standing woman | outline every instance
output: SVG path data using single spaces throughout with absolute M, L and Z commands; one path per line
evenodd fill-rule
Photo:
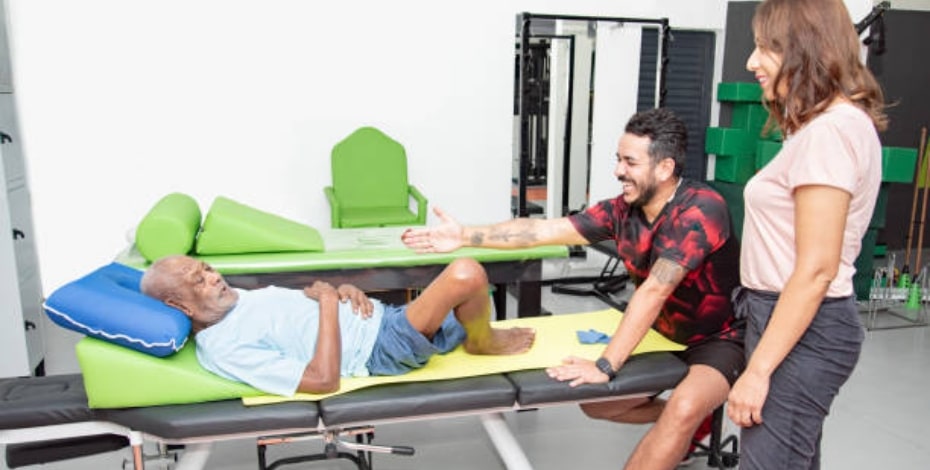
M 729 393 L 728 416 L 742 427 L 740 469 L 819 469 L 822 426 L 833 400 L 857 363 L 864 335 L 853 292 L 854 263 L 873 211 L 881 179 L 881 146 L 877 133 L 887 127 L 881 88 L 859 59 L 859 40 L 849 14 L 841 0 L 766 0 L 758 6 L 752 23 L 756 46 L 746 65 L 761 85 L 771 119 L 786 137 L 781 152 L 749 181 L 745 188 L 745 216 L 741 262 L 741 285 L 736 295 L 737 316 L 747 317 L 746 346 L 748 366 Z

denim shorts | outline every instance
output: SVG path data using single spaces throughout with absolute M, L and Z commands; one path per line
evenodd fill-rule
M 368 370 L 371 375 L 399 375 L 424 366 L 432 355 L 447 353 L 463 342 L 466 336 L 464 328 L 450 311 L 440 328 L 430 340 L 412 326 L 406 316 L 406 306 L 386 305 L 381 325 L 373 350 L 366 364 Z

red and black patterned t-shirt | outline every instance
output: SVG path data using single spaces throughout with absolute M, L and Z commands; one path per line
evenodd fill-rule
M 739 243 L 733 232 L 727 206 L 722 197 L 706 184 L 684 179 L 673 198 L 650 225 L 641 209 L 629 206 L 621 197 L 602 201 L 583 212 L 570 216 L 571 221 L 582 236 L 592 243 L 612 239 L 616 241 L 618 252 L 634 284 L 638 286 L 647 278 L 654 263 L 661 257 L 683 266 L 689 272 L 666 301 L 652 327 L 666 337 L 681 344 L 693 344 L 709 337 L 740 339 L 739 331 L 732 328 L 735 320 L 730 295 L 739 282 Z

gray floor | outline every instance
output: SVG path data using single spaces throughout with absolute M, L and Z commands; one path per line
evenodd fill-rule
M 920 327 L 869 331 L 860 362 L 853 376 L 838 396 L 825 426 L 822 467 L 826 469 L 930 469 L 930 328 Z M 645 430 L 644 426 L 611 424 L 589 420 L 573 404 L 526 412 L 506 413 L 506 420 L 535 468 L 542 470 L 561 470 L 569 468 L 619 468 Z M 375 443 L 415 446 L 416 455 L 412 457 L 377 455 L 374 461 L 376 468 L 384 470 L 411 469 L 504 469 L 477 416 L 377 426 Z M 254 440 L 239 440 L 215 444 L 207 469 L 255 469 L 257 463 Z M 598 310 L 606 307 L 596 299 L 553 294 L 546 289 L 543 299 L 544 308 L 555 314 L 561 314 Z M 41 466 L 48 470 L 120 469 L 128 452 L 117 452 Z M 546 275 L 552 277 L 596 273 L 603 260 L 593 252 L 587 261 L 571 260 L 547 265 Z M 320 442 L 311 441 L 269 450 L 269 458 L 319 451 Z M 327 470 L 354 468 L 349 462 L 329 461 L 282 467 Z M 903 323 L 898 318 L 879 313 L 879 325 L 895 325 Z M 687 468 L 696 469 L 708 468 L 702 461 Z M 169 468 L 153 461 L 146 468 Z

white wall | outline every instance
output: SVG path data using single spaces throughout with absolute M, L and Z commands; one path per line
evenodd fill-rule
M 22 146 L 27 160 L 44 293 L 107 263 L 128 244 L 127 236 L 150 207 L 165 194 L 179 190 L 197 198 L 205 212 L 218 194 L 316 227 L 329 227 L 328 209 L 322 190 L 329 182 L 329 152 L 335 143 L 361 125 L 375 125 L 407 146 L 411 179 L 431 200 L 467 223 L 494 222 L 510 216 L 514 31 L 518 12 L 654 18 L 668 16 L 673 27 L 723 30 L 725 0 L 642 2 L 574 1 L 508 0 L 452 9 L 445 3 L 425 0 L 322 2 L 299 0 L 165 0 L 158 2 L 127 2 L 123 0 L 1 0 L 7 3 L 15 95 L 19 112 Z M 70 355 L 77 337 L 53 327 L 48 343 Z M 74 372 L 77 363 L 71 357 L 45 364 L 50 373 Z M 620 130 L 603 136 L 614 146 Z
M 592 135 L 589 188 L 589 206 L 598 201 L 616 196 L 619 183 L 613 173 L 616 166 L 616 159 L 619 137 L 630 116 L 636 112 L 638 97 L 639 71 L 639 61 L 618 60 L 619 57 L 638 57 L 641 46 L 642 24 L 614 24 L 599 22 L 596 37 L 596 49 L 593 108 L 591 121 Z
M 41 269 L 46 292 L 111 260 L 127 243 L 127 234 L 154 202 L 171 190 L 193 194 L 205 211 L 215 196 L 222 195 L 318 227 L 328 227 L 328 208 L 321 188 L 330 182 L 328 158 L 332 145 L 360 125 L 376 125 L 407 146 L 411 179 L 431 200 L 469 224 L 509 218 L 512 141 L 513 38 L 517 12 L 639 17 L 669 16 L 673 26 L 722 30 L 725 17 L 725 1 L 609 2 L 586 0 L 571 3 L 538 0 L 489 2 L 452 10 L 444 2 L 359 0 L 350 2 L 183 0 L 128 2 L 120 0 L 50 1 L 8 0 L 15 91 L 33 198 Z

